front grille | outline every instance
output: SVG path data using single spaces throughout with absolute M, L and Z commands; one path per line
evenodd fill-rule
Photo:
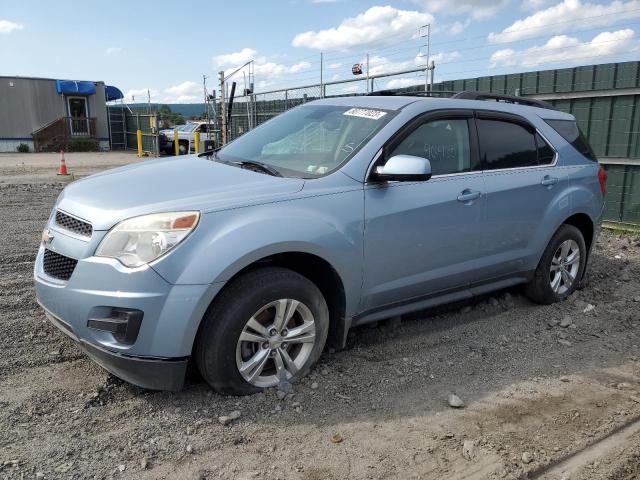
M 91 224 L 83 221 L 59 211 L 56 211 L 55 220 L 56 224 L 65 229 L 80 235 L 88 237 L 91 237 L 92 233 L 92 228 Z
M 52 277 L 67 281 L 69 280 L 77 264 L 77 260 L 57 253 L 45 248 L 43 265 L 45 273 Z

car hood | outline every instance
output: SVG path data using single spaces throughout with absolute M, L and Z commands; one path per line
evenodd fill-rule
M 212 161 L 204 157 L 190 156 L 181 156 L 138 163 L 106 171 L 75 182 L 66 187 L 58 200 L 57 208 L 92 223 L 94 230 L 107 230 L 123 219 L 145 214 L 168 211 L 193 210 L 208 212 L 282 200 L 300 191 L 305 183 L 302 179 L 277 177 Z

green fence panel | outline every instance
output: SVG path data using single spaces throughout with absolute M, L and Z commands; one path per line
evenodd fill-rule
M 594 66 L 584 66 L 575 68 L 573 91 L 588 91 L 593 90 L 594 74 Z
M 569 92 L 573 91 L 574 77 L 574 69 L 570 68 L 566 68 L 564 69 L 560 69 L 556 71 L 555 93 L 556 92 L 560 93 L 565 92 Z
M 592 104 L 588 138 L 591 145 L 596 155 L 599 156 L 607 156 L 607 145 L 609 134 L 609 129 L 611 114 L 611 98 L 607 97 L 594 98 Z
M 464 80 L 458 80 L 454 81 L 453 91 L 458 92 L 465 90 L 464 85 L 465 84 Z
M 464 89 L 468 91 L 477 91 L 478 89 L 478 79 L 474 78 L 472 79 L 465 79 L 464 82 Z
M 486 92 L 490 92 L 491 90 L 492 77 L 480 77 L 478 80 L 478 91 Z
M 538 93 L 538 72 L 527 72 L 523 74 L 523 81 L 522 92 L 523 94 L 532 95 Z
M 522 91 L 522 74 L 512 74 L 506 76 L 506 93 L 508 94 L 515 95 L 517 91 Z
M 640 166 L 635 166 L 629 165 L 627 167 L 625 183 L 625 189 L 623 195 L 623 204 L 622 221 L 626 223 L 640 224 Z
M 640 75 L 639 68 L 639 62 L 626 62 L 618 64 L 616 80 L 615 88 L 633 88 L 638 86 L 639 76 Z
M 618 222 L 622 221 L 622 214 L 624 186 L 625 180 L 626 166 L 620 165 L 604 165 L 608 175 L 607 184 L 607 190 L 605 198 L 605 208 L 603 214 L 604 220 Z
M 594 89 L 598 90 L 605 90 L 614 88 L 616 73 L 616 64 L 604 64 L 595 66 L 595 74 Z
M 630 142 L 628 156 L 632 158 L 640 158 L 640 95 L 636 95 L 634 98 L 634 102 L 632 120 L 630 127 L 631 132 L 630 137 Z
M 506 85 L 506 75 L 495 75 L 497 76 L 493 76 L 491 87 L 491 92 L 494 93 L 503 94 L 505 93 Z
M 612 157 L 625 157 L 627 156 L 631 135 L 632 120 L 634 112 L 634 96 L 621 96 L 619 97 L 612 97 L 612 102 L 610 128 L 607 150 L 607 156 Z
M 538 93 L 542 94 L 549 93 L 554 93 L 555 89 L 555 70 L 548 70 L 539 72 Z

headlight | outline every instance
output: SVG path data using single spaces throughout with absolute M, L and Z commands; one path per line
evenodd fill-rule
M 165 254 L 181 242 L 197 225 L 200 214 L 196 211 L 188 212 L 174 212 L 145 215 L 124 220 L 111 229 L 103 239 L 96 250 L 95 256 L 116 258 L 127 267 L 138 267 L 148 263 Z

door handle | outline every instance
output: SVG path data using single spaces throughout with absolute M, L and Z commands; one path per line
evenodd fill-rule
M 460 202 L 469 204 L 471 202 L 481 197 L 481 192 L 468 189 L 464 189 L 457 197 L 457 200 Z
M 541 185 L 546 186 L 552 186 L 558 183 L 559 178 L 546 175 L 545 175 L 541 181 Z

